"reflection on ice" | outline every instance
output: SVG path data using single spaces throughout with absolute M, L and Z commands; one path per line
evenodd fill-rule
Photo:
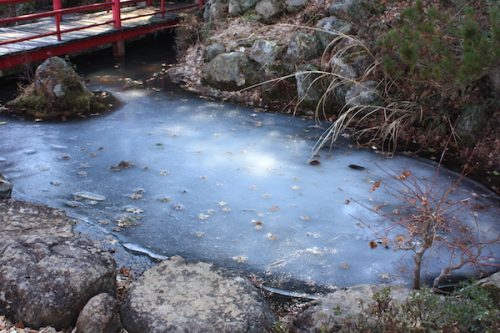
M 300 280 L 308 284 L 345 286 L 359 283 L 409 281 L 411 260 L 410 254 L 379 246 L 371 250 L 368 244 L 377 238 L 366 225 L 384 223 L 370 208 L 396 209 L 400 203 L 389 189 L 398 189 L 394 176 L 408 169 L 421 181 L 434 179 L 434 167 L 426 162 L 402 157 L 387 160 L 375 153 L 337 148 L 332 153 L 322 152 L 320 165 L 312 166 L 306 164 L 315 139 L 320 133 L 312 122 L 275 114 L 267 114 L 220 103 L 162 95 L 139 89 L 118 93 L 124 101 L 123 108 L 109 115 L 78 122 L 36 124 L 28 122 L 9 120 L 0 133 L 0 169 L 13 180 L 17 197 L 35 200 L 85 216 L 117 235 L 130 251 L 145 253 L 159 258 L 178 254 L 192 259 L 203 260 L 284 280 Z M 471 205 L 480 205 L 483 209 L 475 211 L 485 237 L 498 237 L 498 201 L 474 184 L 467 181 L 449 200 L 469 199 Z M 425 275 L 433 276 L 446 261 L 446 254 L 434 252 L 425 265 Z M 449 186 L 454 176 L 443 171 L 436 182 L 436 192 Z M 458 212 L 462 219 L 472 222 L 474 218 L 469 209 Z M 360 165 L 366 169 L 349 168 L 350 164 Z M 378 181 L 382 186 L 370 192 Z M 119 167 L 124 160 L 130 167 Z

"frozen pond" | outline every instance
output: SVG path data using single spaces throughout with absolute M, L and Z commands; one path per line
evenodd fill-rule
M 379 224 L 383 218 L 367 209 L 384 205 L 385 209 L 395 209 L 399 201 L 390 193 L 397 182 L 393 176 L 408 170 L 422 181 L 434 179 L 434 165 L 405 157 L 386 159 L 376 153 L 339 148 L 322 153 L 320 166 L 307 165 L 311 149 L 320 133 L 313 122 L 276 114 L 260 113 L 255 110 L 178 95 L 138 89 L 115 93 L 125 103 L 121 109 L 109 115 L 64 123 L 39 123 L 3 118 L 7 123 L 0 126 L 0 170 L 15 183 L 15 197 L 41 202 L 83 216 L 117 236 L 121 243 L 131 248 L 140 247 L 157 256 L 181 255 L 191 259 L 208 261 L 285 281 L 298 280 L 311 285 L 342 286 L 364 283 L 410 281 L 411 253 L 380 247 L 371 250 L 369 242 L 378 238 L 362 224 Z M 498 199 L 471 182 L 465 182 L 452 196 L 453 200 L 464 199 L 481 210 L 463 209 L 457 212 L 463 220 L 472 221 L 476 217 L 486 237 L 498 237 Z M 425 274 L 433 277 L 448 257 L 434 253 L 425 266 Z M 436 179 L 436 191 L 447 187 L 454 175 L 444 172 Z M 74 201 L 77 192 L 90 192 L 104 197 L 86 198 L 90 194 L 83 193 Z M 351 169 L 350 164 L 365 166 L 364 170 Z M 376 181 L 381 181 L 381 187 L 371 192 Z

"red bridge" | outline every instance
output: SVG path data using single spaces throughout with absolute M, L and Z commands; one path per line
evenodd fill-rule
M 196 0 L 196 3 L 166 5 L 165 0 L 157 0 L 154 5 L 153 0 L 108 0 L 88 5 L 67 8 L 63 8 L 60 0 L 53 0 L 51 10 L 24 15 L 5 18 L 0 18 L 0 77 L 3 70 L 21 65 L 43 60 L 52 56 L 72 54 L 104 45 L 113 45 L 114 54 L 121 57 L 124 53 L 124 41 L 133 38 L 137 38 L 146 34 L 173 27 L 178 24 L 179 20 L 177 13 L 203 6 L 203 0 Z M 0 6 L 31 2 L 30 0 L 0 0 Z

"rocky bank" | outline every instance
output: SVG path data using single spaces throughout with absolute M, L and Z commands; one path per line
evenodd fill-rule
M 412 12 L 407 10 L 416 3 L 407 1 L 323 0 L 208 0 L 202 14 L 203 18 L 187 17 L 184 22 L 191 29 L 177 29 L 177 42 L 181 47 L 178 63 L 167 72 L 171 79 L 188 90 L 202 95 L 282 112 L 328 120 L 336 122 L 325 134 L 324 145 L 346 128 L 350 131 L 351 137 L 363 146 L 392 152 L 399 150 L 434 159 L 445 149 L 444 164 L 455 171 L 464 172 L 500 194 L 500 161 L 497 157 L 500 150 L 500 139 L 497 129 L 500 119 L 498 75 L 498 56 L 472 77 L 478 77 L 466 88 L 456 86 L 452 78 L 433 89 L 435 82 L 431 79 L 422 87 L 411 77 L 413 69 L 405 67 L 399 76 L 391 76 L 388 64 L 404 57 L 404 41 L 400 40 L 401 48 L 393 47 L 390 52 L 383 46 L 391 36 L 401 36 Z M 479 25 L 487 31 L 488 10 L 494 12 L 495 4 L 485 1 L 475 7 Z M 423 6 L 420 20 L 436 25 L 435 30 L 444 29 L 444 17 L 433 21 L 425 16 L 438 1 L 426 1 Z M 457 17 L 458 24 L 467 20 L 462 11 Z M 441 3 L 438 10 L 456 12 Z M 451 35 L 445 38 L 460 40 L 461 36 Z M 458 53 L 454 59 L 464 58 Z M 387 58 L 388 51 L 394 58 Z M 432 66 L 432 62 L 421 67 Z

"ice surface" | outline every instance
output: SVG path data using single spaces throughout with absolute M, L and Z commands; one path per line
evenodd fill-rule
M 81 215 L 117 234 L 121 242 L 132 248 L 162 256 L 182 255 L 190 259 L 203 260 L 287 281 L 297 280 L 310 284 L 343 286 L 364 283 L 409 281 L 411 253 L 378 247 L 370 250 L 369 241 L 378 239 L 364 224 L 378 225 L 382 218 L 368 209 L 384 204 L 387 210 L 396 209 L 398 201 L 390 192 L 399 185 L 393 177 L 408 169 L 422 181 L 435 179 L 435 167 L 430 163 L 405 157 L 387 159 L 373 152 L 339 148 L 321 153 L 321 165 L 313 166 L 307 164 L 312 147 L 321 132 L 313 122 L 278 114 L 260 113 L 255 110 L 178 95 L 144 90 L 115 92 L 124 102 L 123 108 L 109 115 L 64 123 L 36 123 L 10 119 L 0 129 L 0 170 L 14 182 L 15 197 L 33 200 L 63 208 L 77 215 Z M 498 237 L 498 201 L 482 188 L 467 180 L 452 196 L 454 200 L 465 199 L 484 208 L 474 212 L 486 237 Z M 446 252 L 433 253 L 424 273 L 433 276 L 447 260 Z M 443 170 L 435 182 L 437 191 L 446 188 L 456 176 Z M 465 209 L 455 213 L 471 223 L 474 217 L 470 210 Z M 364 170 L 349 169 L 350 163 L 364 166 Z M 369 192 L 377 180 L 383 184 L 375 191 Z M 75 199 L 81 204 L 64 205 Z M 123 161 L 127 167 L 116 168 Z M 72 196 L 82 191 L 85 196 Z

